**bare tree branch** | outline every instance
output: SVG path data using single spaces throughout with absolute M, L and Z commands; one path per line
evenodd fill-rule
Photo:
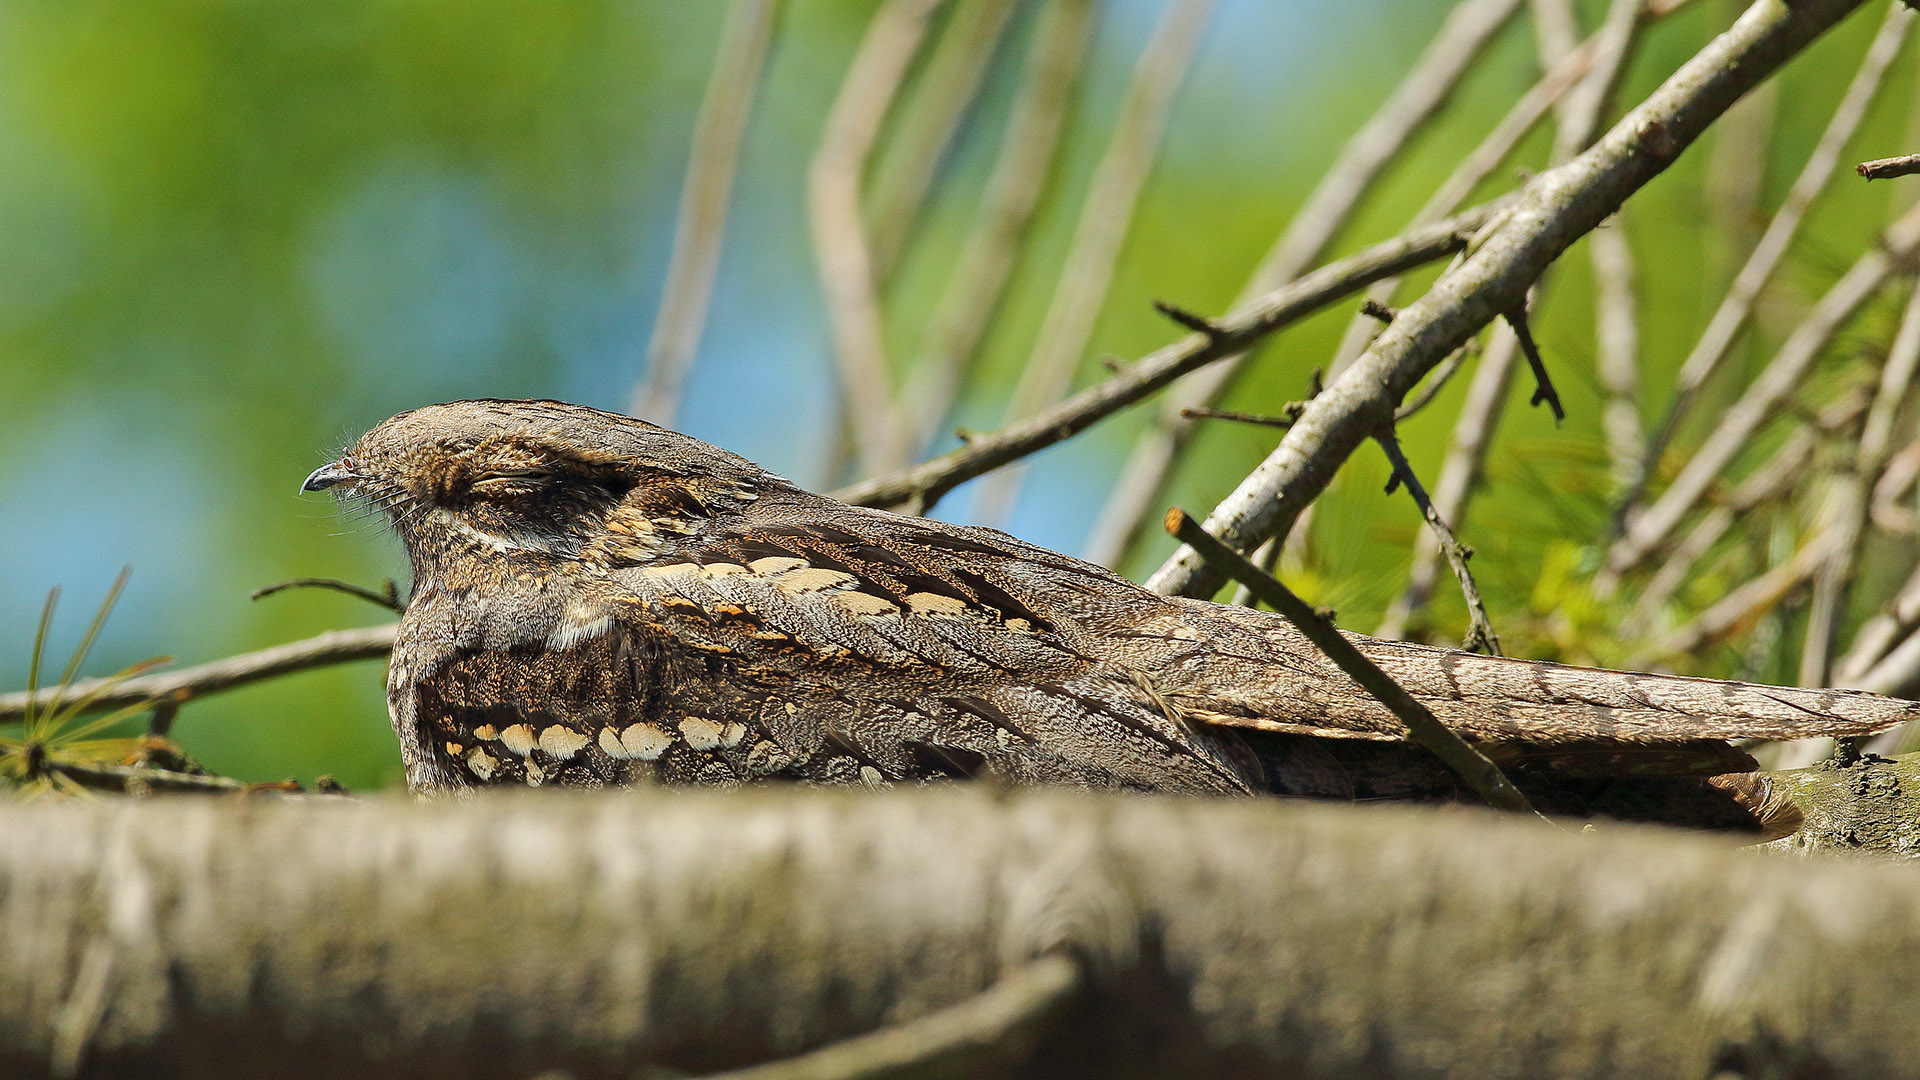
M 1535 179 L 1516 206 L 1469 258 L 1393 321 L 1360 359 L 1322 393 L 1264 463 L 1208 517 L 1208 531 L 1247 549 L 1283 533 L 1358 445 L 1389 418 L 1396 403 L 1436 364 L 1495 316 L 1511 309 L 1552 261 L 1670 163 L 1732 102 L 1858 5 L 1859 0 L 1806 0 L 1790 7 L 1760 0 L 1730 29 L 1710 43 L 1580 157 Z M 1151 587 L 1168 594 L 1210 595 L 1222 582 L 1189 551 L 1179 551 L 1151 578 Z
M 331 631 L 303 640 L 184 669 L 117 680 L 80 679 L 60 693 L 65 700 L 78 700 L 106 687 L 92 702 L 92 709 L 107 709 L 153 702 L 182 702 L 277 676 L 334 664 L 385 657 L 392 648 L 397 623 L 359 629 Z M 0 695 L 0 722 L 24 717 L 30 697 L 23 692 Z M 56 691 L 48 688 L 37 696 L 39 706 L 51 701 Z
M 1920 884 L 1909 867 L 1862 859 L 1768 860 L 1716 838 L 1634 828 L 1576 837 L 1495 815 L 1238 800 L 1111 799 L 969 788 L 854 795 L 786 788 L 716 793 L 647 791 L 464 802 L 164 800 L 0 806 L 0 1045 L 0 1073 L 45 1076 L 58 1049 L 86 1077 L 299 1075 L 321 1080 L 438 1076 L 522 1080 L 553 1068 L 584 1078 L 716 1071 L 780 1059 L 945 1014 L 1049 954 L 1083 959 L 1086 997 L 993 1073 L 1008 1077 L 1289 1075 L 1309 1056 L 1319 1077 L 1712 1076 L 1726 1062 L 1816 1062 L 1837 1077 L 1913 1078 L 1911 957 L 1920 946 Z M 1775 782 L 1779 799 L 1847 798 L 1864 777 L 1840 769 Z M 1807 814 L 1816 842 L 1866 833 L 1862 820 Z M 1883 766 L 1875 788 L 1912 792 L 1911 765 Z
M 741 144 L 778 12 L 778 0 L 731 0 L 717 54 L 694 127 L 694 139 L 683 184 L 672 256 L 647 353 L 645 371 L 632 396 L 631 414 L 671 426 L 678 409 L 681 385 L 697 354 L 717 269 Z
M 1642 454 L 1638 481 L 1623 494 L 1615 514 L 1615 530 L 1624 530 L 1646 484 L 1700 389 L 1727 356 L 1749 318 L 1758 297 L 1788 249 L 1807 211 L 1835 174 L 1840 157 L 1878 93 L 1887 70 L 1903 44 L 1915 15 L 1901 4 L 1889 4 L 1888 13 L 1822 135 L 1762 237 L 1749 256 L 1677 375 L 1675 393 Z
M 874 170 L 868 214 L 875 281 L 887 282 L 907 245 L 907 239 L 920 214 L 937 169 L 978 90 L 1014 7 L 1012 0 L 955 0 L 954 8 L 910 93 Z
M 1388 457 L 1393 470 L 1388 487 L 1389 494 L 1396 485 L 1404 485 L 1425 519 L 1460 584 L 1469 615 L 1469 625 L 1461 646 L 1464 650 L 1502 655 L 1499 641 L 1468 565 L 1472 552 L 1458 540 L 1444 518 L 1438 512 L 1401 449 L 1396 435 L 1389 433 L 1376 437 Z
M 1084 62 L 1094 14 L 1093 0 L 1060 0 L 1042 9 L 1030 49 L 1024 82 L 1004 132 L 1000 149 L 972 228 L 930 321 L 924 345 L 910 375 L 906 398 L 915 430 L 934 431 L 948 412 L 958 388 L 974 361 L 981 341 L 1000 306 L 1029 222 L 1053 167 L 1069 99 Z
M 1453 8 L 1442 28 L 1391 95 L 1345 146 L 1243 287 L 1236 306 L 1300 276 L 1320 257 L 1387 167 L 1399 158 L 1425 124 L 1443 107 L 1476 58 L 1518 9 L 1518 0 L 1468 0 Z M 1141 434 L 1082 552 L 1089 560 L 1109 565 L 1117 561 L 1134 535 L 1151 517 L 1149 509 L 1190 431 L 1179 410 L 1213 402 L 1245 359 L 1239 356 L 1169 396 L 1151 426 Z
M 901 466 L 907 458 L 906 435 L 894 399 L 886 358 L 873 262 L 861 209 L 862 177 L 886 116 L 940 0 L 886 0 L 871 21 L 828 116 L 822 140 L 811 163 L 808 184 L 809 221 L 832 329 L 849 425 L 864 467 L 871 473 Z
M 863 505 L 889 507 L 918 502 L 929 506 L 960 483 L 1069 437 L 1093 423 L 1205 365 L 1239 353 L 1268 334 L 1383 277 L 1397 274 L 1464 249 L 1472 234 L 1511 203 L 1504 198 L 1374 246 L 1312 272 L 1217 321 L 1224 336 L 1193 335 L 1157 350 L 1115 375 L 1018 424 L 971 438 L 965 446 L 935 459 L 835 491 L 834 498 Z
M 1176 0 L 1165 9 L 1135 67 L 1118 118 L 1087 195 L 1046 316 L 1005 412 L 1003 425 L 1020 420 L 1059 400 L 1068 391 L 1091 338 L 1142 190 L 1159 151 L 1173 99 L 1184 80 L 1214 0 Z M 972 516 L 989 526 L 1003 522 L 1016 500 L 1024 470 L 1018 467 L 1001 470 L 983 483 Z
M 1778 404 L 1792 391 L 1832 337 L 1901 267 L 1920 253 L 1920 204 L 1916 204 L 1882 234 L 1877 244 L 1864 253 L 1812 309 L 1737 403 L 1722 412 L 1712 432 L 1661 496 L 1636 517 L 1609 551 L 1598 587 L 1605 590 L 1659 547 L 1724 471 L 1757 430 L 1773 415 Z
M 1405 724 L 1411 738 L 1438 757 L 1491 806 L 1508 811 L 1531 813 L 1530 803 L 1493 762 L 1447 726 L 1342 635 L 1335 625 L 1275 578 L 1206 532 L 1195 519 L 1176 508 L 1165 516 L 1165 530 L 1193 548 L 1228 577 L 1244 585 L 1297 628 L 1336 665 Z

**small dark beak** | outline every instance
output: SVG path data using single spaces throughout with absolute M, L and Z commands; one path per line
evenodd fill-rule
M 300 488 L 301 493 L 317 492 L 345 482 L 361 479 L 361 477 L 341 462 L 332 462 L 318 468 L 305 478 Z

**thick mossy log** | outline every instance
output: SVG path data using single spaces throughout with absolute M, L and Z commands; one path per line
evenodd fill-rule
M 893 1025 L 893 1037 L 846 1044 L 841 1063 L 879 1046 L 899 1076 L 902 1040 L 929 1038 L 929 1066 L 959 1062 L 949 1052 L 1001 1027 L 1011 1034 L 996 1075 L 1059 1076 L 1553 1077 L 1762 1075 L 1920 1076 L 1911 1030 L 1920 995 L 1910 964 L 1920 945 L 1920 877 L 1898 862 L 1776 858 L 1719 838 L 1623 826 L 1586 834 L 1478 811 L 1012 793 L 969 787 L 857 795 L 795 789 L 503 797 L 453 803 L 194 799 L 0 806 L 0 1075 L 403 1077 L 633 1076 L 644 1066 L 699 1073 L 788 1058 Z M 1082 977 L 1065 981 L 1051 955 L 1073 960 Z

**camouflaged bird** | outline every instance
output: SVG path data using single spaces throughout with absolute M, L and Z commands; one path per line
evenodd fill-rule
M 774 778 L 866 785 L 985 773 L 1016 782 L 1197 793 L 1241 793 L 1268 787 L 1261 765 L 1232 729 L 1399 741 L 1406 729 L 1277 614 L 1153 594 L 1105 569 L 990 531 L 851 506 L 805 491 L 729 452 L 639 420 L 560 402 L 483 400 L 429 406 L 392 417 L 306 479 L 302 490 L 336 489 L 385 513 L 406 546 L 415 579 L 391 663 L 387 693 L 411 788 L 425 793 L 490 784 L 725 784 Z M 1868 734 L 1917 715 L 1914 704 L 1868 694 L 1609 672 L 1354 637 L 1356 644 L 1451 727 L 1480 739 L 1614 745 Z

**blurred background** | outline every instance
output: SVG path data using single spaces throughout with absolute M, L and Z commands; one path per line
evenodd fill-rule
M 252 589 L 298 575 L 405 584 L 402 554 L 377 523 L 345 521 L 326 498 L 294 494 L 301 478 L 359 432 L 409 406 L 464 397 L 553 397 L 625 411 L 644 384 L 687 169 L 729 5 L 568 0 L 343 0 L 322 6 L 190 0 L 0 2 L 0 685 L 23 686 L 36 615 L 50 585 L 66 590 L 50 647 L 57 668 L 122 564 L 134 574 L 88 670 L 103 673 L 160 653 L 185 665 L 389 616 L 341 594 L 300 590 L 249 602 Z M 1224 0 L 1196 6 L 1192 55 L 1164 55 L 1168 110 L 1125 213 L 1083 343 L 1068 341 L 1073 386 L 1106 376 L 1100 357 L 1136 358 L 1180 336 L 1151 300 L 1222 314 L 1348 138 L 1386 98 L 1449 14 L 1430 0 Z M 821 490 L 865 475 L 845 426 L 834 337 L 809 224 L 808 179 L 832 106 L 879 5 L 854 1 L 780 6 L 747 112 L 710 302 L 667 423 Z M 1594 305 L 1584 244 L 1565 257 L 1532 322 L 1570 415 L 1510 404 L 1463 535 L 1508 653 L 1616 664 L 1628 653 L 1608 631 L 1619 613 L 1587 589 L 1613 496 L 1595 365 Z M 924 385 L 929 341 L 995 167 L 1049 4 L 934 6 L 865 169 L 870 227 L 888 248 L 874 274 L 889 381 L 903 393 Z M 1873 4 L 1792 64 L 1775 88 L 1744 105 L 1632 202 L 1621 228 L 1636 259 L 1642 413 L 1657 416 L 1680 364 L 1834 109 L 1883 13 Z M 1006 284 L 947 406 L 914 435 L 913 455 L 956 447 L 954 428 L 997 428 L 1036 349 L 1139 62 L 1169 11 L 1159 0 L 1106 0 L 1089 5 L 1085 52 L 1071 69 L 1060 134 Z M 377 663 L 362 663 L 282 679 L 189 705 L 174 735 L 211 769 L 250 780 L 332 774 L 353 788 L 399 781 Z M 1355 455 L 1284 565 L 1291 584 L 1368 631 L 1403 587 L 1420 520 L 1370 446 Z M 1393 235 L 1541 72 L 1525 7 L 1500 27 L 1450 100 L 1369 190 L 1330 255 Z M 1158 408 L 1151 401 L 1039 456 L 1017 491 L 959 488 L 935 512 L 1080 554 L 1137 434 Z M 1904 184 L 1852 181 L 1822 193 L 1710 397 L 1730 398 L 1912 193 Z M 1221 400 L 1235 409 L 1274 413 L 1334 357 L 1355 307 L 1346 302 L 1271 339 Z M 1205 511 L 1274 447 L 1278 430 L 1203 424 L 1154 503 Z M 1802 513 L 1786 505 L 1733 535 L 1738 556 L 1706 561 L 1661 617 L 1676 622 L 1793 548 Z M 1739 4 L 1694 0 L 1641 37 L 1617 97 L 1633 103 L 1732 20 Z M 1890 288 L 1835 337 L 1806 386 L 1809 403 L 1871 376 L 1905 300 Z M 1686 671 L 1792 680 L 1794 614 L 1788 609 L 1672 664 Z M 1844 160 L 1913 151 L 1916 66 L 1908 48 L 1893 63 Z M 1402 434 L 1430 487 L 1468 381 L 1457 378 Z M 1856 592 L 1856 621 L 1906 575 L 1911 539 L 1876 537 L 1879 586 Z M 1548 162 L 1549 122 L 1487 178 L 1484 197 Z M 1429 620 L 1436 640 L 1458 640 L 1464 609 L 1444 578 Z M 1172 547 L 1148 528 L 1118 562 L 1143 577 Z M 915 90 L 970 55 L 979 57 L 977 87 Z M 948 103 L 950 139 L 920 131 Z M 1695 440 L 1714 422 L 1708 407 L 1680 435 Z M 1581 26 L 1598 26 L 1606 4 L 1581 3 Z

